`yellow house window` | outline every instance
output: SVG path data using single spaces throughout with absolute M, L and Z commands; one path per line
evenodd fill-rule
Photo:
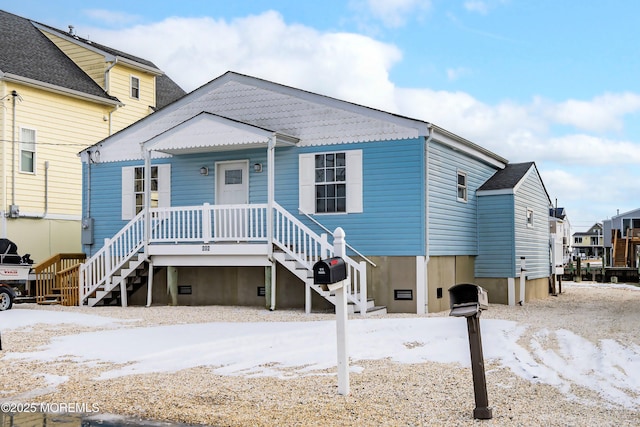
M 20 159 L 20 172 L 35 173 L 35 161 L 36 139 L 36 130 L 23 128 L 21 130 Z
M 131 98 L 138 99 L 140 99 L 140 81 L 139 77 L 131 76 L 131 90 L 130 94 Z

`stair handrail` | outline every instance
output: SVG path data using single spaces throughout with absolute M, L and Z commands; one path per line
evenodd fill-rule
M 334 256 L 336 252 L 335 247 L 328 242 L 326 235 L 319 235 L 312 230 L 279 204 L 274 202 L 274 224 L 273 243 L 308 269 L 312 269 L 315 262 L 323 258 Z M 367 294 L 366 262 L 357 262 L 345 254 L 341 254 L 347 266 L 348 284 L 347 300 L 359 305 L 362 315 L 366 314 Z M 292 243 L 297 245 L 292 249 Z
M 317 234 L 279 204 L 274 201 L 273 232 L 273 243 L 290 256 L 310 270 L 318 260 L 332 256 L 334 255 L 333 247 L 328 242 L 326 235 L 322 236 Z
M 86 258 L 86 254 L 82 253 L 59 253 L 33 266 L 33 271 L 36 279 L 35 294 L 36 302 L 41 303 L 45 300 L 47 295 L 52 294 L 53 290 L 60 287 L 58 279 L 57 273 L 74 265 L 82 263 Z
M 308 213 L 303 210 L 299 208 L 299 212 L 307 218 L 317 225 L 326 232 L 330 234 L 334 233 Z M 346 247 L 356 254 L 358 256 L 371 265 L 375 268 L 377 265 L 371 260 L 357 250 L 352 246 L 346 242 Z
M 113 273 L 122 267 L 134 255 L 144 248 L 145 243 L 144 236 L 144 222 L 146 211 L 142 210 L 111 239 L 105 239 L 105 245 L 80 267 L 80 289 L 79 302 L 81 306 L 85 299 L 101 286 L 109 281 Z

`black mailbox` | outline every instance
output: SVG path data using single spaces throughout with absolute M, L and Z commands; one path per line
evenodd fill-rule
M 343 258 L 339 257 L 333 257 L 327 259 L 318 261 L 313 267 L 314 282 L 315 284 L 324 285 L 332 284 L 343 281 L 347 278 L 347 271 L 346 264 Z
M 449 288 L 450 304 L 451 311 L 449 316 L 463 317 L 467 317 L 480 314 L 481 311 L 488 308 L 488 298 L 486 290 L 478 285 L 465 283 L 463 284 L 459 284 Z

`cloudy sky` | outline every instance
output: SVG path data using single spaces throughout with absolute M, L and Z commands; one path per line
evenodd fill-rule
M 229 70 L 236 71 L 384 110 L 432 122 L 504 156 L 511 162 L 535 161 L 552 200 L 567 209 L 574 231 L 585 231 L 597 221 L 640 207 L 640 30 L 640 2 L 633 0 L 590 1 L 570 0 L 324 0 L 150 1 L 33 0 L 20 2 L 2 0 L 0 8 L 64 30 L 71 24 L 79 35 L 153 61 L 188 92 Z

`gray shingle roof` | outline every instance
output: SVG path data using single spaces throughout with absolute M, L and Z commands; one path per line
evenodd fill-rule
M 496 172 L 491 178 L 478 188 L 478 191 L 498 190 L 509 189 L 513 188 L 517 185 L 534 163 L 534 162 L 507 164 L 505 168 Z
M 183 97 L 186 93 L 183 89 L 170 78 L 164 74 L 156 77 L 156 109 L 162 108 Z
M 0 72 L 7 73 L 68 89 L 70 89 L 109 100 L 116 100 L 110 96 L 36 28 L 28 20 L 4 11 L 0 11 Z
M 115 97 L 109 95 L 93 80 L 38 29 L 28 19 L 0 10 L 0 72 L 34 80 L 56 86 L 77 91 L 107 100 L 118 101 Z M 156 80 L 156 108 L 161 108 L 185 95 L 185 91 L 166 75 L 159 75 Z M 151 61 L 78 37 L 74 37 L 78 42 L 86 44 L 110 54 L 122 57 L 141 64 L 147 67 L 157 68 Z M 61 35 L 70 36 L 65 32 L 38 22 L 37 24 Z

